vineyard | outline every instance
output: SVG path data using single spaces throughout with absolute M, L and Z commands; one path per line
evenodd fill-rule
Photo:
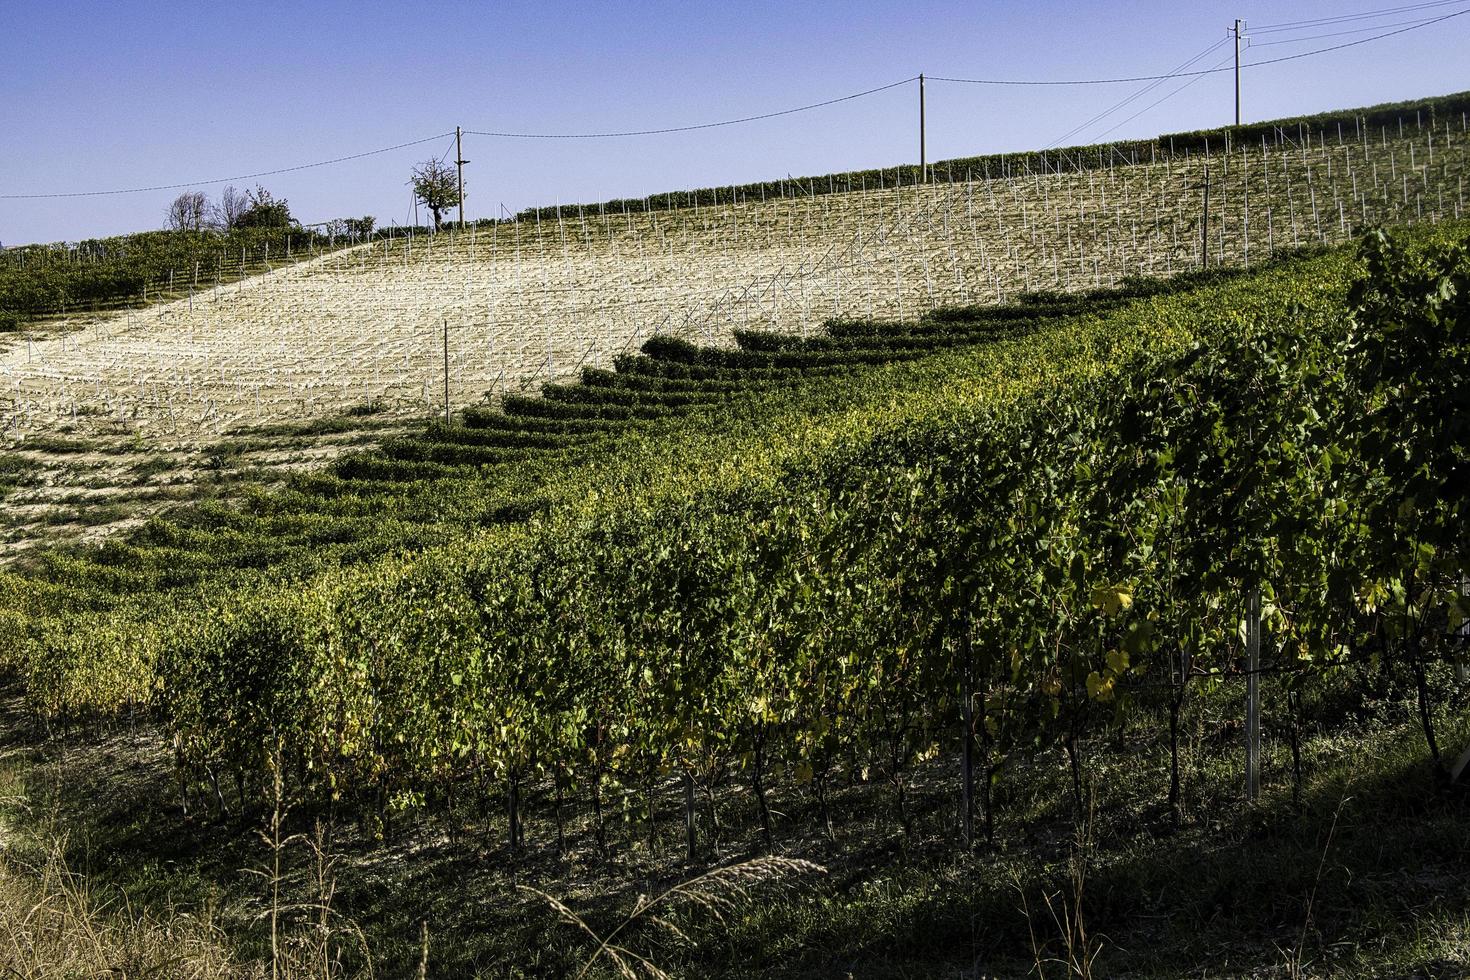
M 526 883 L 606 917 L 610 901 L 754 853 L 822 861 L 834 879 L 724 920 L 721 931 L 685 917 L 632 938 L 691 976 L 1046 972 L 1178 976 L 1212 963 L 1251 974 L 1469 969 L 1470 844 L 1463 831 L 1467 742 L 1465 375 L 1470 342 L 1470 222 L 1461 220 L 1470 135 L 1440 120 L 1422 128 L 1359 130 L 1133 163 L 856 190 L 502 223 L 427 239 L 375 242 L 19 347 L 5 355 L 13 436 L 198 440 L 343 439 L 283 486 L 174 508 L 92 548 L 42 551 L 0 577 L 0 666 L 16 677 L 26 713 L 105 772 L 133 757 L 125 790 L 88 775 L 54 791 L 130 829 L 110 853 L 115 880 L 222 889 L 242 906 L 237 927 L 259 950 L 261 918 L 238 881 L 244 828 L 334 826 L 361 882 L 341 895 L 369 935 L 346 956 L 409 976 L 432 927 L 445 976 L 575 974 L 574 936 Z M 1247 688 L 1261 692 L 1260 800 L 1243 804 L 1242 719 Z M 163 871 L 153 836 L 186 842 L 185 870 Z M 285 887 L 313 910 L 323 845 L 314 884 L 304 863 Z
M 828 316 L 906 317 L 947 305 L 1000 302 L 1030 289 L 1073 290 L 1111 285 L 1128 275 L 1163 276 L 1208 265 L 1250 265 L 1279 248 L 1342 241 L 1361 223 L 1435 220 L 1463 215 L 1468 134 L 1459 118 L 1418 128 L 1306 133 L 1301 144 L 1284 132 L 1232 152 L 1131 162 L 1116 167 L 991 177 L 950 172 L 951 182 L 907 184 L 900 169 L 852 192 L 816 195 L 785 186 L 783 196 L 670 211 L 608 213 L 487 225 L 454 235 L 382 240 L 229 286 L 206 279 L 196 295 L 89 323 L 62 336 L 16 339 L 0 361 L 0 428 L 13 437 L 65 423 L 84 431 L 123 425 L 144 433 L 196 439 L 241 425 L 327 413 L 369 401 L 418 412 L 442 406 L 446 353 L 450 403 L 457 407 L 602 363 L 657 333 L 715 344 L 743 328 L 798 332 Z
M 55 720 L 155 712 L 172 735 L 183 809 L 228 813 L 260 807 L 277 771 L 293 796 L 346 808 L 384 835 L 417 813 L 496 812 L 508 854 L 562 849 L 575 831 L 598 848 L 614 847 L 611 813 L 632 822 L 622 847 L 657 849 L 658 812 L 682 805 L 689 860 L 704 860 L 748 819 L 758 848 L 781 847 L 790 800 L 810 797 L 817 826 L 844 826 L 828 801 L 841 785 L 871 783 L 901 840 L 925 833 L 979 845 L 1005 830 L 1018 779 L 1054 750 L 1066 758 L 1060 798 L 1084 809 L 1091 763 L 1113 735 L 1161 737 L 1172 761 L 1155 792 L 1179 825 L 1221 790 L 1182 769 L 1178 718 L 1218 714 L 1242 681 L 1241 610 L 1259 589 L 1268 702 L 1292 744 L 1372 692 L 1404 685 L 1433 765 L 1415 778 L 1445 781 L 1465 728 L 1443 712 L 1464 699 L 1453 680 L 1463 520 L 1452 404 L 1464 340 L 1443 296 L 1462 302 L 1469 260 L 1460 227 L 1405 246 L 1369 239 L 1365 279 L 1346 253 L 1280 260 L 1258 270 L 947 311 L 914 321 L 838 321 L 819 337 L 742 332 L 734 348 L 662 338 L 539 399 L 517 398 L 337 464 L 334 471 L 246 509 L 152 524 L 138 539 L 9 583 L 10 651 L 35 710 Z M 1275 777 L 1303 790 L 1301 760 Z M 933 772 L 933 759 L 962 759 L 951 777 Z
M 1260 127 L 1259 141 L 1224 152 L 1217 133 L 1173 141 L 1182 154 L 1135 146 L 1103 155 L 977 160 L 980 170 L 945 164 L 926 185 L 910 167 L 843 177 L 854 191 L 817 193 L 817 180 L 708 191 L 684 209 L 638 208 L 625 201 L 476 226 L 462 233 L 384 238 L 336 250 L 330 240 L 273 244 L 299 262 L 240 279 L 220 254 L 166 273 L 175 298 L 140 306 L 147 285 L 119 313 L 50 318 L 43 330 L 0 337 L 0 436 L 22 451 L 6 518 L 4 553 L 13 558 L 48 540 L 97 541 L 213 481 L 243 431 L 360 411 L 411 426 L 428 414 L 517 393 L 603 365 L 655 334 L 726 346 L 742 329 L 803 333 L 826 317 L 906 318 L 951 305 L 1006 302 L 1025 291 L 1102 289 L 1130 276 L 1165 276 L 1207 265 L 1248 267 L 1279 249 L 1343 241 L 1362 223 L 1431 221 L 1463 215 L 1467 143 L 1464 117 L 1357 114 L 1317 128 Z M 270 480 L 374 436 L 375 425 L 309 446 L 300 454 L 256 452 L 238 472 Z M 60 456 L 46 448 L 58 432 L 75 448 Z M 268 260 L 273 243 L 262 241 L 250 258 Z
M 226 284 L 318 255 L 351 242 L 297 227 L 239 228 L 228 231 L 163 231 L 76 242 L 16 247 L 0 251 L 0 333 L 77 314 L 99 316 L 190 296 L 216 284 Z

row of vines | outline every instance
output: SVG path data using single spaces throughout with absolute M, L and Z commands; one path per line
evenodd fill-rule
M 0 331 L 19 329 L 22 324 L 46 315 L 127 308 L 170 299 L 318 254 L 321 249 L 347 243 L 302 227 L 232 229 L 228 231 L 155 231 L 68 244 L 13 247 L 0 252 Z

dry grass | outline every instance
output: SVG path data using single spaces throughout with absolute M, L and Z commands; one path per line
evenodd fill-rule
M 208 921 L 180 914 L 159 918 L 138 914 L 124 903 L 96 894 L 85 878 L 71 871 L 63 860 L 60 845 L 54 845 L 36 865 L 26 865 L 0 850 L 0 975 L 22 977 L 116 977 L 241 978 L 261 976 L 260 971 L 234 964 L 218 931 Z
M 333 908 L 337 887 L 337 856 L 328 848 L 328 834 L 319 823 L 312 834 L 287 834 L 282 827 L 289 809 L 280 797 L 260 836 L 265 852 L 246 852 L 253 867 L 239 869 L 243 880 L 261 883 L 232 911 L 212 894 L 194 899 L 187 914 L 169 904 L 134 903 L 135 890 L 82 873 L 76 862 L 81 851 L 91 871 L 95 827 L 84 827 L 80 835 L 89 845 L 79 849 L 54 795 L 71 765 L 84 765 L 106 783 L 125 782 L 141 756 L 160 761 L 165 751 L 161 742 L 135 733 L 115 733 L 99 740 L 96 754 L 76 755 L 45 739 L 23 720 L 13 690 L 0 694 L 0 977 L 132 978 L 161 977 L 195 980 L 345 980 L 349 977 L 372 978 L 372 962 L 362 932 Z M 271 919 L 273 946 L 263 954 L 242 955 L 249 924 Z M 281 892 L 283 876 L 289 873 L 304 886 L 288 897 Z M 175 842 L 162 842 L 159 853 L 168 854 Z M 355 960 L 352 968 L 343 967 L 344 952 Z M 96 794 L 92 803 L 105 808 Z
M 576 976 L 579 980 L 604 961 L 624 980 L 637 980 L 641 976 L 654 980 L 672 980 L 672 975 L 648 956 L 627 946 L 627 935 L 643 924 L 655 927 L 669 939 L 692 946 L 698 945 L 670 914 L 678 911 L 681 905 L 701 911 L 721 927 L 727 927 L 734 916 L 756 899 L 758 894 L 769 889 L 788 887 L 800 876 L 825 873 L 825 869 L 811 861 L 777 856 L 763 856 L 743 862 L 717 867 L 652 895 L 639 894 L 630 913 L 614 928 L 602 936 L 585 919 L 560 900 L 540 890 L 522 885 L 521 889 L 546 901 L 564 922 L 582 932 L 595 947 Z
M 337 980 L 351 976 L 371 977 L 371 967 L 351 972 L 343 966 L 343 943 L 364 951 L 366 942 L 357 928 L 340 924 L 330 906 L 335 886 L 333 858 L 325 853 L 319 837 L 301 838 L 314 853 L 314 901 L 287 905 L 279 902 L 278 879 L 270 882 L 274 899 L 265 913 L 282 925 L 269 961 L 244 963 L 231 955 L 229 937 L 208 919 L 175 912 L 159 917 L 137 912 L 124 901 L 103 896 L 65 863 L 62 842 L 54 843 L 36 865 L 23 863 L 0 853 L 0 977 L 164 977 L 186 980 Z M 295 839 L 276 841 L 275 861 Z

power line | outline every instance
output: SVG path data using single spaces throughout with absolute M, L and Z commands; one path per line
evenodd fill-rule
M 1341 31 L 1315 34 L 1299 37 L 1251 43 L 1251 47 L 1258 47 L 1297 43 L 1325 38 L 1364 33 L 1389 27 L 1396 27 L 1406 25 L 1419 25 L 1426 22 L 1422 20 L 1410 20 L 1387 24 L 1381 24 Z M 1456 0 L 1457 3 L 1465 0 Z M 1299 30 L 1304 28 L 1294 28 Z
M 1163 84 L 1166 79 L 1162 78 L 1154 81 L 1070 130 L 1047 144 L 1048 148 L 1054 147 L 1073 136 Z M 1175 77 L 1177 73 L 1193 65 L 1225 43 L 1226 39 L 1222 38 L 1193 57 L 1172 69 L 1168 77 Z
M 867 97 L 918 80 L 916 75 L 870 89 L 793 108 L 706 123 L 640 130 L 584 133 L 528 133 L 464 130 L 464 134 L 513 139 L 599 139 L 670 134 L 731 126 L 786 116 Z M 0 200 L 35 200 L 92 197 L 154 192 L 248 180 L 338 164 L 454 136 L 448 132 L 389 146 L 320 161 L 242 175 L 140 187 L 92 191 L 24 194 L 0 194 Z M 1137 82 L 1160 82 L 1178 78 L 1197 78 L 1231 69 L 1217 67 L 1192 71 L 1178 70 L 1160 75 L 1089 79 L 1053 80 L 980 79 L 937 76 L 927 76 L 934 81 L 988 85 L 1043 86 L 1115 84 Z M 1249 68 L 1262 67 L 1337 51 L 1416 30 L 1470 13 L 1469 7 L 1362 39 L 1240 66 Z M 1288 29 L 1441 6 L 1466 0 L 1437 0 L 1431 2 L 1381 10 L 1376 12 L 1259 28 L 1257 32 Z M 1150 86 L 1085 123 L 1082 129 L 1150 90 Z M 1184 64 L 1188 66 L 1215 48 L 1217 44 Z
M 996 86 L 1048 86 L 1112 84 L 1164 80 L 1186 77 L 1207 75 L 1234 70 L 1228 66 L 1203 70 L 1178 72 L 1160 75 L 1089 79 L 1052 80 L 978 79 L 925 75 L 928 80 Z M 1244 64 L 1241 68 L 1255 68 L 1314 56 L 1368 43 L 1446 21 L 1470 12 L 1470 7 L 1396 30 L 1345 43 L 1272 59 Z
M 1432 2 L 1424 2 L 1390 8 L 1386 8 L 1354 14 L 1348 14 L 1315 19 L 1264 25 L 1254 29 L 1254 33 L 1264 33 L 1327 25 L 1381 17 L 1410 11 L 1454 5 L 1464 0 L 1432 0 Z
M 1195 74 L 1185 82 L 1160 98 L 1127 117 L 1095 136 L 1094 140 L 1101 140 L 1128 123 L 1177 95 L 1203 78 L 1205 74 Z M 1104 117 L 1161 83 L 1162 79 L 1157 81 L 1095 117 L 1077 129 L 1083 129 L 1093 121 Z M 1401 24 L 1380 24 L 1373 27 L 1356 29 L 1352 31 L 1340 32 L 1340 34 L 1360 33 L 1367 30 L 1378 30 L 1385 27 L 1397 27 Z M 1192 63 L 1225 42 L 1222 40 L 1185 65 Z M 1326 34 L 1294 39 L 1299 42 L 1321 37 L 1338 35 Z M 1227 70 L 1222 67 L 1232 59 L 1228 57 L 1220 62 L 1213 71 Z M 1055 145 L 1075 133 L 1075 129 L 1051 144 Z M 1432 21 L 1410 21 L 1405 23 L 1422 26 Z M 1420 5 L 1421 6 L 1442 6 L 1447 0 L 1441 0 L 1441 3 Z M 1288 41 L 1266 42 L 1270 44 L 1289 43 Z M 1463 3 L 1465 0 L 1448 0 L 1448 2 Z M 1179 77 L 1177 68 L 1174 74 Z
M 417 145 L 453 135 L 449 133 L 433 136 L 332 159 L 255 173 L 227 177 L 134 188 L 96 191 L 28 194 L 0 194 L 0 199 L 19 200 L 89 197 L 150 192 L 211 185 L 271 176 L 341 163 Z
M 1435 18 L 1419 22 L 1409 26 L 1349 42 L 1268 60 L 1243 64 L 1242 68 L 1260 67 L 1300 59 L 1353 47 L 1420 29 L 1424 27 L 1443 22 L 1470 13 L 1470 6 L 1460 10 Z M 1214 69 L 1214 71 L 1228 70 L 1230 69 Z
M 794 114 L 861 98 L 903 85 L 918 80 L 917 75 L 874 88 L 832 99 L 788 109 L 755 115 L 714 122 L 646 130 L 586 133 L 524 133 L 464 130 L 465 134 L 502 138 L 529 139 L 590 139 L 658 135 L 699 130 L 735 125 Z
M 1189 79 L 1156 101 L 1141 109 L 1099 134 L 1096 138 L 1100 140 L 1135 119 L 1166 101 L 1201 80 L 1203 76 L 1196 76 Z M 1218 64 L 1224 65 L 1233 59 L 1232 53 Z
M 1203 78 L 1204 74 L 1195 74 L 1184 83 L 1158 99 L 1098 134 L 1094 139 L 1100 140 L 1130 122 L 1177 95 Z M 1096 120 L 1102 118 L 1161 83 L 1163 78 L 1096 116 L 1091 120 L 1050 144 L 1055 145 Z M 1401 26 L 1399 24 L 1382 24 L 1371 27 L 1341 32 L 1266 43 L 1276 44 L 1307 41 L 1320 37 L 1338 36 L 1383 28 Z M 1420 6 L 1442 6 L 1448 2 L 1461 3 L 1465 0 L 1441 0 L 1441 3 L 1416 5 Z M 1192 63 L 1225 42 L 1222 40 L 1185 65 Z M 1226 70 L 1222 67 L 1232 59 L 1228 57 L 1211 70 L 1221 71 Z M 1415 26 L 1423 26 L 1431 21 L 1408 21 L 1400 24 L 1413 24 Z M 1177 69 L 1175 76 L 1180 77 Z

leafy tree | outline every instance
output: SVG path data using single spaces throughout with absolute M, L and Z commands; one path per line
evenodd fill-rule
M 248 206 L 240 214 L 232 227 L 241 228 L 280 228 L 289 227 L 295 223 L 285 199 L 275 199 L 271 193 L 262 186 L 258 185 L 256 189 L 248 194 Z
M 459 187 L 456 168 L 436 160 L 428 160 L 413 169 L 410 182 L 416 196 L 432 213 L 436 230 L 442 227 L 442 213 L 458 203 Z
M 340 238 L 352 241 L 365 241 L 371 236 L 375 222 L 374 216 L 366 216 L 359 218 L 334 218 L 322 223 L 322 233 L 334 240 Z
M 357 240 L 365 240 L 372 236 L 375 225 L 375 218 L 369 214 L 359 218 L 348 218 L 343 220 L 348 235 Z

